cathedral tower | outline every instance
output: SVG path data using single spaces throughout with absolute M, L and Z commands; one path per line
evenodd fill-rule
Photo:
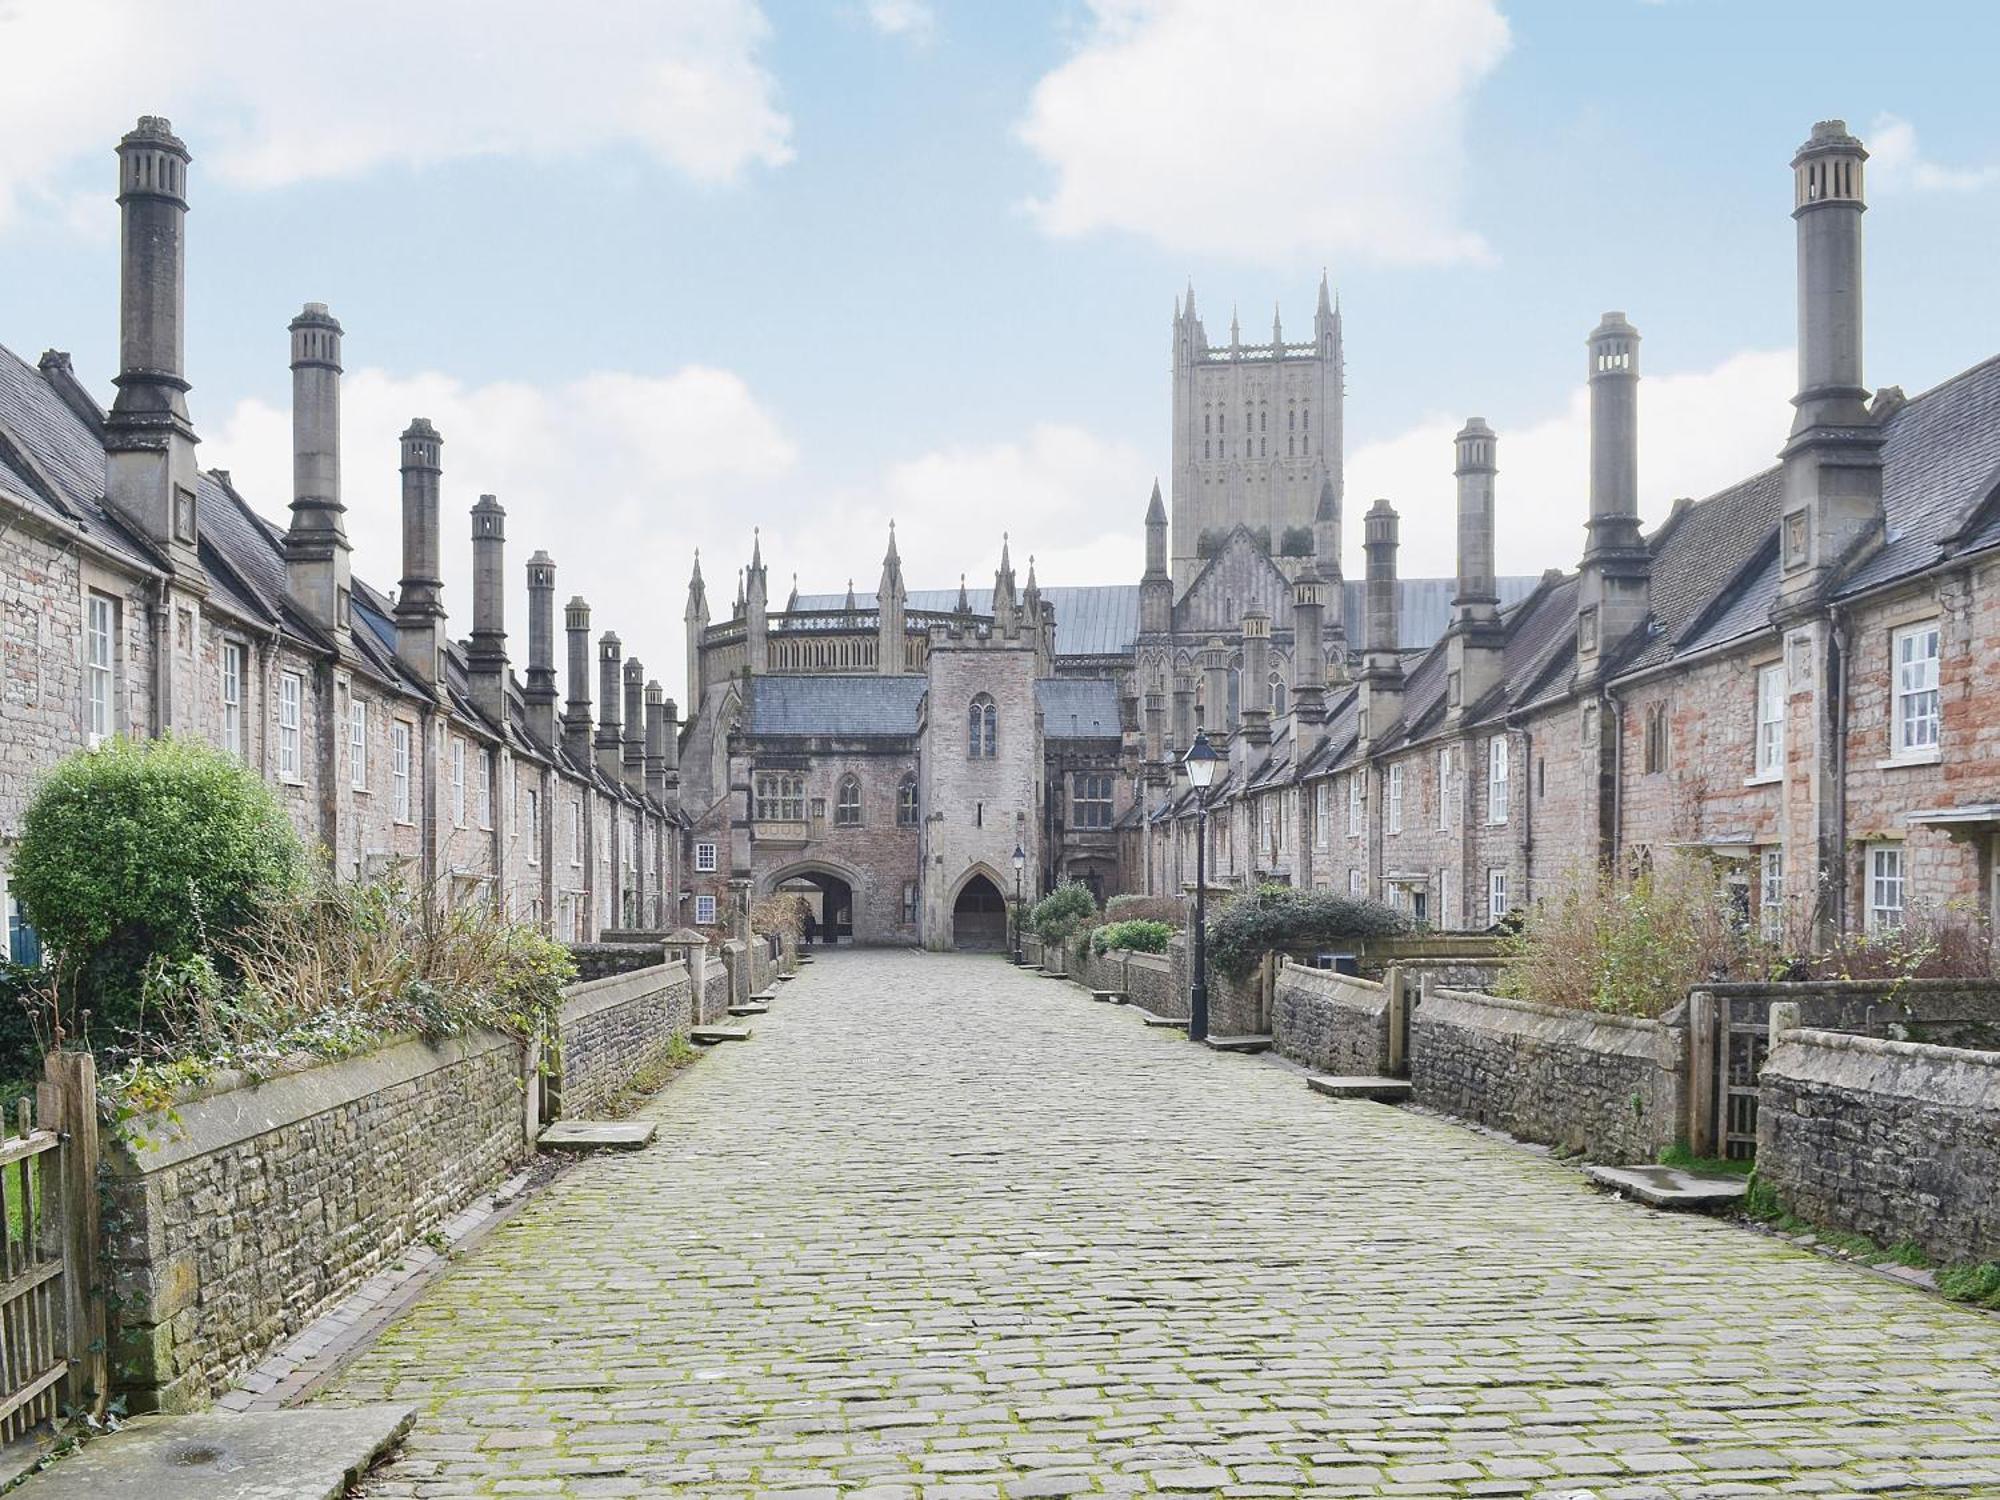
M 1337 514 L 1343 490 L 1342 451 L 1343 371 L 1341 319 L 1323 276 L 1310 342 L 1287 343 L 1275 313 L 1270 344 L 1243 344 L 1233 329 L 1229 344 L 1211 349 L 1196 311 L 1192 287 L 1175 312 L 1173 324 L 1173 390 L 1172 573 L 1176 598 L 1184 594 L 1204 559 L 1203 534 L 1215 541 L 1238 523 L 1267 536 L 1274 554 L 1283 547 L 1287 531 L 1311 531 L 1323 484 L 1332 486 Z

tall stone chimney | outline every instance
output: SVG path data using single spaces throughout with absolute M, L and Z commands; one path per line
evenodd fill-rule
M 626 785 L 636 791 L 644 791 L 646 766 L 646 724 L 644 694 L 645 673 L 641 660 L 635 657 L 625 661 L 623 668 L 623 735 L 622 768 Z
M 622 694 L 622 643 L 616 633 L 606 631 L 598 640 L 598 689 L 599 717 L 594 740 L 597 764 L 604 775 L 614 782 L 621 781 L 623 772 Z
M 1172 695 L 1172 747 L 1176 754 L 1184 755 L 1193 742 L 1195 727 L 1194 703 L 1195 697 L 1195 683 L 1192 671 L 1185 667 L 1176 667 L 1173 678 Z
M 1650 555 L 1640 531 L 1637 494 L 1637 396 L 1639 335 L 1620 312 L 1607 312 L 1587 340 L 1591 420 L 1590 513 L 1578 594 L 1577 679 L 1582 687 L 1595 683 L 1620 644 L 1646 620 L 1649 610 Z
M 1457 585 L 1449 631 L 1446 692 L 1447 722 L 1455 725 L 1502 679 L 1504 635 L 1500 617 L 1495 570 L 1495 488 L 1497 439 L 1483 417 L 1470 417 L 1455 439 L 1458 526 Z
M 575 764 L 582 768 L 590 763 L 592 732 L 591 659 L 591 612 L 586 600 L 577 595 L 566 606 L 565 617 L 567 656 L 567 696 L 562 728 L 564 749 Z
M 529 603 L 529 659 L 524 692 L 530 731 L 543 746 L 553 747 L 556 743 L 556 705 L 558 694 L 553 654 L 553 628 L 555 581 L 555 564 L 545 551 L 539 549 L 527 563 Z
M 666 772 L 667 707 L 663 687 L 656 681 L 648 681 L 644 687 L 645 741 L 644 768 L 645 790 L 654 800 L 664 805 L 667 799 Z
M 1270 648 L 1271 616 L 1260 606 L 1254 605 L 1242 615 L 1243 663 L 1240 691 L 1240 709 L 1245 746 L 1252 750 L 1267 746 L 1271 739 Z
M 1219 750 L 1225 743 L 1234 726 L 1229 712 L 1228 685 L 1230 653 L 1220 638 L 1212 636 L 1197 654 L 1198 664 L 1202 673 L 1202 730 Z
M 336 636 L 349 625 L 351 589 L 350 546 L 345 532 L 339 454 L 340 428 L 339 389 L 342 329 L 324 303 L 308 303 L 289 325 L 293 384 L 293 443 L 294 493 L 284 549 L 289 591 L 303 612 L 321 629 Z
M 426 418 L 415 418 L 401 437 L 403 573 L 394 612 L 398 658 L 422 683 L 435 687 L 439 680 L 445 618 L 440 571 L 440 522 L 441 437 Z
M 677 704 L 670 696 L 664 702 L 664 739 L 663 744 L 664 768 L 669 796 L 676 795 L 679 783 L 679 725 Z
M 1308 737 L 1317 743 L 1316 728 L 1325 722 L 1326 657 L 1324 635 L 1327 586 L 1312 559 L 1293 582 L 1294 663 L 1293 668 L 1293 713 L 1297 743 L 1294 756 L 1295 765 L 1303 761 Z
M 508 669 L 504 615 L 504 511 L 494 495 L 482 495 L 472 511 L 473 595 L 473 626 L 467 650 L 467 668 L 473 702 L 495 725 L 505 728 Z
M 1366 631 L 1361 686 L 1359 738 L 1365 743 L 1382 734 L 1400 714 L 1404 680 L 1400 646 L 1400 596 L 1397 569 L 1399 542 L 1399 515 L 1386 498 L 1376 500 L 1363 521 L 1366 562 Z
M 1785 499 L 1781 535 L 1780 616 L 1815 603 L 1883 529 L 1881 429 L 1870 412 L 1863 374 L 1863 262 L 1864 166 L 1868 153 L 1840 120 L 1819 121 L 1793 159 L 1797 259 L 1799 388 L 1790 436 L 1783 450 Z
M 1344 601 L 1345 587 L 1341 556 L 1340 500 L 1330 474 L 1323 474 L 1313 525 L 1315 570 L 1324 584 L 1323 648 L 1326 680 L 1338 683 L 1347 681 L 1347 645 Z
M 121 211 L 120 361 L 117 396 L 106 420 L 106 500 L 164 553 L 189 587 L 205 586 L 198 560 L 196 442 L 185 399 L 185 234 L 187 170 L 192 158 L 165 118 L 144 115 L 119 144 L 119 204 Z

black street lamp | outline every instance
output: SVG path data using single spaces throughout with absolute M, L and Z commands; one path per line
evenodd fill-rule
M 1014 940 L 1013 963 L 1017 966 L 1024 965 L 1023 943 L 1021 925 L 1023 898 L 1023 875 L 1027 857 L 1024 849 L 1018 842 L 1011 859 L 1016 877 L 1016 898 L 1014 906 Z
M 1194 791 L 1197 809 L 1197 878 L 1196 882 L 1189 1027 L 1188 1034 L 1191 1040 L 1204 1041 L 1208 1034 L 1208 1002 L 1205 961 L 1205 903 L 1206 791 L 1213 781 L 1219 757 L 1202 732 L 1198 732 L 1181 765 Z

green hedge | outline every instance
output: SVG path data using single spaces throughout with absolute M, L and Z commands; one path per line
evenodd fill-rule
M 1146 920 L 1130 920 L 1106 924 L 1096 928 L 1091 936 L 1093 951 L 1101 956 L 1111 949 L 1153 954 L 1164 953 L 1176 929 L 1166 923 Z
M 1088 886 L 1076 881 L 1064 881 L 1033 907 L 1028 920 L 1029 928 L 1046 944 L 1059 946 L 1091 923 L 1097 912 L 1095 900 Z
M 1397 935 L 1409 930 L 1404 916 L 1386 904 L 1324 891 L 1297 890 L 1282 886 L 1267 886 L 1232 901 L 1220 916 L 1209 924 L 1207 940 L 1208 959 L 1216 971 L 1234 980 L 1246 977 L 1266 953 Z

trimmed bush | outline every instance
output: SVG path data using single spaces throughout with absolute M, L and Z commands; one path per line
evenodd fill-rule
M 1164 924 L 1177 930 L 1186 925 L 1186 905 L 1182 898 L 1171 896 L 1121 895 L 1110 898 L 1105 905 L 1105 916 L 1108 922 L 1138 921 Z
M 1405 917 L 1387 905 L 1327 891 L 1299 890 L 1283 886 L 1267 886 L 1233 901 L 1208 927 L 1207 948 L 1210 963 L 1220 974 L 1239 980 L 1247 976 L 1267 952 L 1310 948 L 1368 938 L 1398 935 L 1409 930 Z
M 125 1032 L 141 1029 L 147 972 L 210 963 L 297 886 L 304 861 L 300 844 L 269 786 L 232 756 L 196 742 L 169 738 L 137 743 L 120 740 L 66 758 L 41 779 L 26 810 L 11 874 L 13 888 L 55 959 L 74 1006 L 89 1007 L 100 1024 Z
M 1064 881 L 1034 906 L 1029 916 L 1029 927 L 1046 945 L 1061 946 L 1096 917 L 1096 903 L 1088 886 L 1076 881 Z
M 1092 948 L 1100 956 L 1111 950 L 1122 950 L 1153 954 L 1164 953 L 1176 929 L 1165 923 L 1142 920 L 1129 920 L 1098 926 L 1092 934 Z

